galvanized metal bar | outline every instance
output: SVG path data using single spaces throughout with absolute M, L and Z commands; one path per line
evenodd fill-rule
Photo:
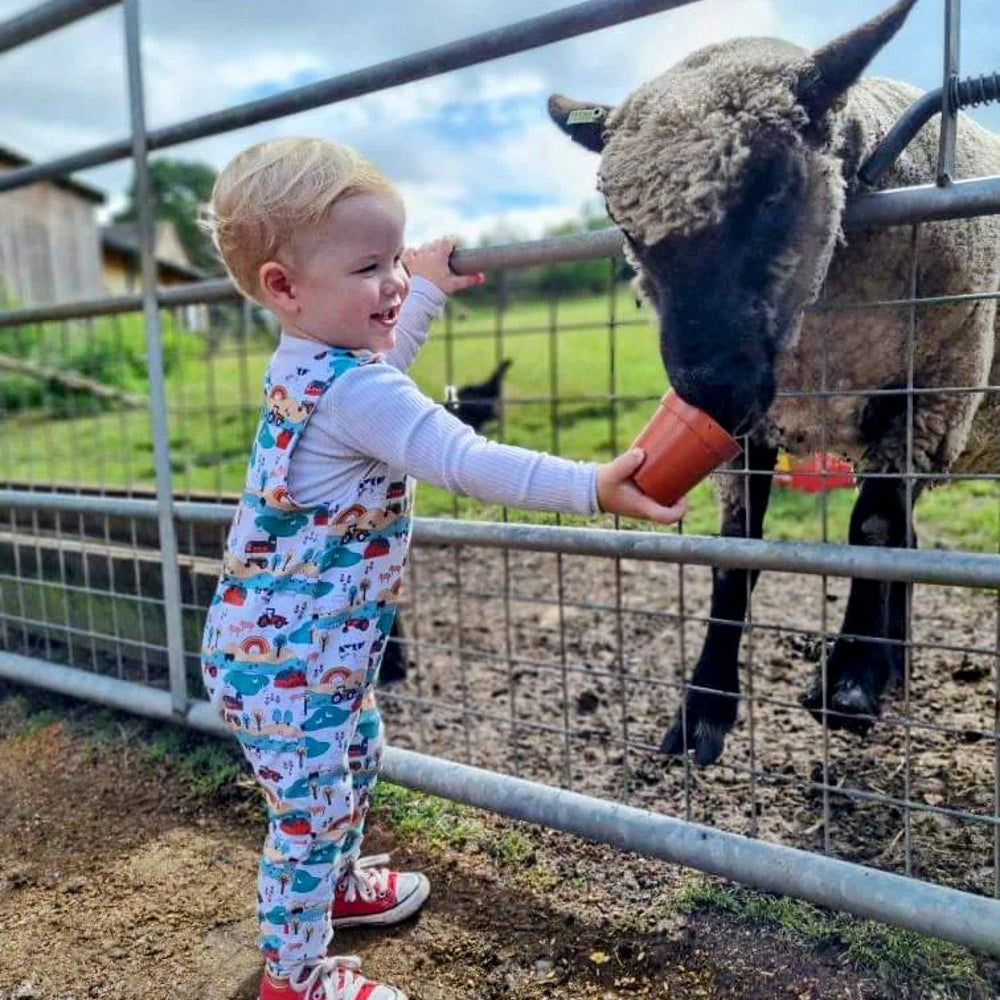
M 503 636 L 509 706 L 511 757 L 515 774 L 520 775 L 522 766 L 522 757 L 517 699 L 519 679 L 513 669 L 513 625 L 511 613 L 511 571 L 509 550 L 504 550 L 502 554 Z M 509 302 L 507 282 L 510 276 L 503 271 L 498 284 L 498 302 L 494 313 L 493 342 L 494 364 L 499 365 L 503 360 L 504 352 L 505 314 Z M 501 396 L 498 404 L 497 421 L 497 441 L 506 442 L 506 412 Z M 462 664 L 462 686 L 463 712 L 468 702 L 467 672 Z M 509 508 L 504 506 L 501 511 L 502 522 L 508 523 Z M 456 580 L 460 579 L 458 572 L 459 568 L 456 549 Z
M 48 305 L 0 312 L 0 328 L 23 325 L 28 323 L 70 319 L 78 319 L 135 312 L 144 308 L 141 294 L 131 294 L 78 300 L 54 305 Z M 191 283 L 158 290 L 158 298 L 162 306 L 186 305 L 239 299 L 241 296 L 229 279 L 213 279 L 208 281 Z
M 494 259 L 508 269 L 604 257 L 604 234 L 615 235 L 616 230 L 610 229 L 576 236 L 552 238 L 535 242 L 547 245 L 545 259 L 536 260 L 538 252 L 533 242 L 457 251 L 452 260 L 452 265 L 463 272 L 475 269 L 469 262 L 487 262 L 478 269 L 494 270 Z M 86 318 L 140 311 L 142 307 L 141 295 L 127 295 L 84 300 L 0 312 L 0 328 L 39 322 Z M 240 300 L 240 294 L 228 279 L 213 279 L 160 288 L 157 293 L 161 306 L 165 307 Z M 983 291 L 963 294 L 918 297 L 913 301 L 906 299 L 840 303 L 825 306 L 814 304 L 806 307 L 806 312 L 823 313 L 880 308 L 900 308 L 914 304 L 922 306 L 949 305 L 1000 298 L 1000 291 Z M 579 322 L 563 324 L 559 333 L 605 328 L 605 323 Z M 545 332 L 546 327 L 520 326 L 507 335 L 523 336 Z M 485 332 L 472 329 L 454 332 L 454 340 L 481 338 Z M 645 325 L 646 320 L 617 320 L 620 327 Z M 532 255 L 511 260 L 514 247 L 528 251 Z M 582 256 L 574 252 L 577 239 L 585 239 Z M 612 241 L 608 255 L 619 255 L 619 242 Z M 601 241 L 592 248 L 589 243 L 596 234 Z
M 947 940 L 1000 957 L 1000 902 L 994 900 L 692 823 L 557 788 L 387 746 L 382 771 L 384 780 L 523 821 L 540 824 L 614 847 L 723 876 L 764 891 L 782 893 Z M 135 683 L 92 674 L 14 654 L 0 652 L 0 677 L 162 720 L 178 721 L 203 732 L 231 736 L 213 707 L 203 700 L 190 703 L 181 717 L 174 712 L 169 694 Z
M 912 475 L 914 467 L 915 398 L 912 391 L 915 384 L 917 319 L 917 309 L 915 305 L 908 308 L 906 343 L 907 384 L 906 409 L 904 497 L 906 524 L 905 545 L 910 548 L 914 546 L 913 516 L 915 499 Z M 912 755 L 911 702 L 913 661 L 912 654 L 912 623 L 910 611 L 912 600 L 912 585 L 907 584 L 904 616 L 903 645 L 903 716 L 904 726 L 903 767 L 904 799 L 909 803 L 912 784 Z M 919 268 L 921 228 L 915 224 L 911 231 L 908 294 L 912 299 L 916 294 Z M 903 813 L 904 856 L 905 874 L 912 875 L 912 810 L 907 807 Z M 941 153 L 944 153 L 944 138 L 942 133 Z M 950 154 L 954 153 L 953 134 Z M 945 0 L 951 11 L 950 0 Z
M 697 0 L 590 0 L 373 66 L 156 130 L 148 134 L 148 149 L 165 148 L 339 102 L 532 49 L 689 4 Z M 127 157 L 130 141 L 123 139 L 45 163 L 4 173 L 0 179 L 0 192 Z
M 628 851 L 699 869 L 767 891 L 791 895 L 821 905 L 898 925 L 1000 956 L 1000 905 L 997 901 L 734 834 L 540 784 L 432 758 L 396 748 L 387 749 L 383 774 L 390 781 L 509 817 L 540 824 Z
M 1000 560 L 994 555 L 957 552 L 873 548 L 861 546 L 716 537 L 602 529 L 418 518 L 414 522 L 414 543 L 421 545 L 467 545 L 653 561 L 777 571 L 975 587 L 1000 588 Z M 34 509 L 95 512 L 149 519 L 159 516 L 156 502 L 126 498 L 0 490 L 0 506 Z M 173 516 L 178 520 L 227 525 L 233 519 L 234 505 L 180 501 L 173 503 Z
M 566 585 L 564 559 L 562 555 L 557 553 L 555 559 L 556 588 L 558 619 L 558 655 L 560 690 L 562 705 L 562 740 L 563 770 L 562 787 L 573 788 L 573 782 L 569 708 L 571 701 L 569 687 L 566 623 Z M 558 298 L 553 296 L 548 304 L 548 324 L 547 339 L 548 355 L 550 450 L 553 455 L 561 456 L 559 374 Z M 562 524 L 562 513 L 556 513 L 556 524 Z M 610 411 L 613 426 L 614 407 Z M 612 385 L 614 367 L 612 362 Z M 615 435 L 612 429 L 612 442 Z
M 891 580 L 1000 588 L 1000 559 L 993 555 L 897 549 L 875 549 L 871 547 L 669 534 L 654 532 L 562 527 L 522 524 L 503 525 L 471 521 L 456 523 L 448 520 L 416 519 L 414 537 L 416 544 L 439 545 L 467 545 L 636 559 L 647 561 L 684 562 L 692 564 Z
M 458 251 L 452 257 L 452 267 L 458 273 L 473 273 L 483 270 L 500 270 L 528 267 L 544 264 L 622 256 L 624 237 L 619 229 L 612 227 L 585 233 Z
M 893 164 L 901 153 L 928 121 L 942 109 L 943 89 L 937 88 L 922 95 L 905 111 L 889 131 L 884 139 L 862 165 L 858 171 L 858 178 L 867 186 L 874 186 L 882 176 Z
M 922 185 L 857 196 L 847 203 L 843 222 L 845 229 L 854 229 L 901 225 L 927 221 L 937 221 L 1000 213 L 1000 176 L 955 182 L 946 188 L 940 188 L 935 185 Z
M 879 791 L 873 792 L 845 785 L 842 779 L 830 784 L 825 777 L 821 780 L 812 780 L 790 777 L 783 773 L 762 771 L 732 760 L 723 759 L 712 767 L 739 777 L 782 786 L 826 793 L 837 798 L 917 812 L 923 815 L 946 818 L 996 830 L 999 820 L 991 813 L 974 813 L 959 809 L 930 805 L 917 798 L 909 799 Z M 524 719 L 520 725 L 534 736 L 549 743 L 561 733 L 559 726 Z M 637 740 L 630 743 L 631 749 L 644 754 L 659 755 L 658 745 Z M 478 718 L 500 728 L 504 721 L 500 713 L 481 711 L 474 714 Z M 426 701 L 426 707 L 446 711 L 454 710 L 452 704 L 442 699 Z M 401 704 L 414 704 L 415 698 L 398 693 L 382 695 Z M 624 748 L 625 744 L 620 738 L 608 735 L 605 742 L 609 748 Z M 702 689 L 694 686 L 693 690 L 712 690 L 715 694 L 717 689 Z
M 958 107 L 955 98 L 959 71 L 960 49 L 960 0 L 945 0 L 944 55 L 944 70 L 942 91 L 938 165 L 937 166 L 937 185 L 944 188 L 953 182 L 954 162 L 958 120 Z
M 635 767 L 631 758 L 629 687 L 625 659 L 624 591 L 621 558 L 616 555 L 613 560 L 614 644 L 612 667 L 618 692 L 622 738 L 621 767 L 621 778 L 619 782 L 619 794 L 621 801 L 627 803 L 634 792 L 635 778 Z M 619 430 L 617 408 L 614 403 L 619 371 L 615 317 L 616 315 L 615 276 L 613 267 L 608 271 L 606 292 L 609 309 L 608 336 L 608 384 L 609 410 L 609 443 L 613 456 L 620 453 L 618 437 Z M 613 522 L 616 529 L 620 528 L 620 514 L 614 513 Z
M 138 214 L 142 283 L 142 293 L 149 381 L 149 397 L 152 422 L 160 550 L 162 555 L 163 608 L 166 628 L 172 705 L 175 712 L 184 713 L 188 698 L 185 665 L 178 552 L 172 506 L 173 500 L 162 335 L 156 288 L 155 230 L 148 168 L 144 100 L 140 43 L 139 0 L 124 0 L 124 15 L 133 162 L 135 174 L 135 198 Z
M 677 563 L 678 593 L 676 618 L 679 650 L 678 677 L 681 728 L 683 740 L 683 757 L 684 818 L 690 822 L 692 815 L 692 791 L 693 779 L 691 755 L 688 751 L 688 740 L 689 726 L 687 716 L 687 702 L 693 670 L 688 668 L 686 629 L 691 617 L 687 611 L 686 602 L 686 579 L 685 564 L 681 562 Z M 678 525 L 678 532 L 683 536 L 684 526 L 683 519 Z
M 0 23 L 0 53 L 16 48 L 92 14 L 118 4 L 122 0 L 51 0 Z
M 820 631 L 819 651 L 820 655 L 819 672 L 821 687 L 822 723 L 822 779 L 824 787 L 822 794 L 823 854 L 829 857 L 832 849 L 831 799 L 829 789 L 831 772 L 830 761 L 830 718 L 828 709 L 829 699 L 829 648 L 825 637 L 829 634 L 828 610 L 829 578 L 825 575 L 821 575 Z M 825 457 L 828 452 L 828 435 L 829 399 L 824 395 L 821 400 L 821 452 Z M 822 543 L 829 543 L 829 493 L 824 491 L 820 494 L 821 530 Z M 829 339 L 824 337 L 822 345 L 821 362 L 821 390 L 825 391 L 828 385 Z M 826 297 L 827 290 L 825 282 L 820 291 L 820 302 Z M 826 460 L 824 456 L 822 464 L 825 471 Z

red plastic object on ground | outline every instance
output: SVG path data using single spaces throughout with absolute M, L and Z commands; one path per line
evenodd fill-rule
M 815 453 L 805 459 L 796 461 L 784 453 L 779 458 L 774 478 L 774 483 L 807 493 L 816 493 L 829 491 L 840 488 L 853 488 L 856 484 L 853 467 L 850 462 L 831 454 Z

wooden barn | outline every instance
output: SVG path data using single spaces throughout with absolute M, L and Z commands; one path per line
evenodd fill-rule
M 100 296 L 104 291 L 99 230 L 95 212 L 105 201 L 105 195 L 95 188 L 71 179 L 45 181 L 12 191 L 0 193 L 0 301 L 8 307 L 41 305 Z M 27 158 L 0 146 L 0 170 L 8 170 L 31 164 Z
M 135 293 L 141 290 L 141 268 L 138 226 L 133 222 L 121 222 L 104 227 L 100 232 L 101 240 L 105 290 L 112 295 Z M 165 286 L 189 283 L 204 279 L 205 275 L 192 265 L 173 223 L 169 221 L 158 221 L 156 229 L 155 254 L 157 263 L 158 285 Z
M 141 288 L 141 267 L 137 224 L 126 222 L 100 227 L 97 211 L 106 203 L 105 193 L 82 182 L 68 178 L 41 182 L 10 192 L 0 192 L 0 309 L 43 305 L 138 292 Z M 162 287 L 199 281 L 205 277 L 190 261 L 172 222 L 158 221 L 156 235 L 157 282 Z M 208 312 L 204 305 L 185 306 L 181 316 L 188 329 L 207 328 Z M 0 171 L 30 165 L 30 159 L 0 146 Z

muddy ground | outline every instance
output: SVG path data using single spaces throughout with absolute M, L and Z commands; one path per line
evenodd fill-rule
M 744 832 L 895 870 L 905 870 L 908 843 L 912 873 L 972 891 L 993 893 L 993 828 L 980 820 L 993 815 L 995 740 L 978 734 L 994 730 L 996 597 L 959 590 L 917 588 L 914 635 L 938 648 L 916 649 L 906 716 L 898 699 L 868 738 L 824 733 L 796 704 L 814 668 L 814 630 L 825 614 L 832 630 L 842 613 L 846 585 L 793 576 L 765 575 L 755 597 L 752 650 L 753 726 L 745 703 L 721 764 L 701 771 L 659 758 L 654 749 L 676 706 L 678 671 L 695 658 L 703 625 L 677 622 L 682 578 L 677 567 L 564 558 L 560 580 L 554 556 L 439 551 L 416 549 L 406 619 L 420 669 L 383 699 L 391 742 Z M 84 997 L 221 1000 L 254 998 L 260 967 L 253 946 L 254 871 L 262 826 L 251 791 L 237 783 L 206 799 L 173 759 L 154 759 L 125 716 L 95 740 L 86 709 L 61 707 L 59 715 L 28 715 L 23 695 L 6 692 L 0 717 L 0 999 L 80 1000 Z M 367 971 L 406 988 L 413 1000 L 465 998 L 850 998 L 1000 995 L 996 965 L 979 960 L 946 986 L 919 971 L 889 975 L 876 964 L 858 964 L 834 941 L 819 951 L 788 932 L 718 909 L 691 909 L 682 903 L 698 875 L 479 813 L 439 818 L 441 836 L 385 808 L 374 819 L 370 849 L 394 848 L 396 861 L 427 870 L 435 890 L 426 912 L 395 932 L 342 934 L 339 947 L 363 954 Z M 683 573 L 683 611 L 694 618 L 707 612 L 708 572 L 688 567 Z M 900 798 L 938 810 L 914 812 L 843 794 L 852 790 Z M 825 800 L 815 786 L 825 759 L 835 793 Z
M 996 743 L 998 596 L 965 588 L 915 587 L 910 678 L 885 701 L 883 718 L 866 737 L 824 731 L 797 702 L 818 669 L 819 632 L 835 633 L 843 615 L 849 581 L 806 576 L 763 573 L 751 604 L 755 629 L 743 640 L 740 719 L 719 765 L 701 769 L 663 758 L 656 749 L 678 706 L 681 681 L 692 671 L 704 635 L 711 581 L 708 568 L 570 557 L 537 554 L 419 549 L 414 550 L 412 605 L 403 616 L 418 644 L 420 670 L 383 700 L 394 743 L 745 833 L 978 892 L 995 892 Z

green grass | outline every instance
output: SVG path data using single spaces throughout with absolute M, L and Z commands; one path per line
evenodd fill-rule
M 956 945 L 906 930 L 823 909 L 797 899 L 760 893 L 744 888 L 725 885 L 709 879 L 698 879 L 680 894 L 679 905 L 690 912 L 718 912 L 750 927 L 766 926 L 778 930 L 795 943 L 823 951 L 834 951 L 860 972 L 875 975 L 889 997 L 912 994 L 893 991 L 902 984 L 920 984 L 920 997 L 948 999 L 992 996 L 990 986 L 973 954 Z
M 478 842 L 484 837 L 485 829 L 467 807 L 382 781 L 376 787 L 372 809 L 378 814 L 380 822 L 389 826 L 405 839 L 412 839 L 429 848 L 447 847 L 460 849 L 471 842 Z
M 617 289 L 612 326 L 608 297 L 563 300 L 556 311 L 545 302 L 516 302 L 500 317 L 492 306 L 466 306 L 457 299 L 450 319 L 439 321 L 411 371 L 416 381 L 432 398 L 443 399 L 445 383 L 461 384 L 483 379 L 502 356 L 515 359 L 505 385 L 506 406 L 502 425 L 488 427 L 490 437 L 579 459 L 606 460 L 624 449 L 640 430 L 666 386 L 653 325 L 636 308 L 626 287 Z M 242 484 L 247 455 L 259 408 L 259 382 L 271 350 L 265 338 L 250 339 L 247 351 L 225 337 L 211 357 L 191 349 L 191 335 L 169 327 L 165 339 L 173 483 L 176 491 L 236 492 Z M 39 408 L 7 415 L 7 431 L 0 446 L 0 473 L 9 480 L 117 486 L 152 487 L 155 478 L 150 414 L 144 409 L 95 413 L 60 420 Z M 918 505 L 917 530 L 922 544 L 995 553 L 1000 545 L 1000 486 L 982 480 L 928 492 Z M 826 536 L 833 541 L 845 540 L 854 491 L 839 490 L 822 497 L 775 488 L 767 525 L 769 537 L 791 540 L 818 540 L 824 537 L 823 513 L 826 509 Z M 423 484 L 418 492 L 417 514 L 499 519 L 501 510 Z M 685 531 L 711 534 L 717 530 L 717 512 L 709 483 L 695 488 Z M 551 516 L 516 512 L 516 520 L 551 521 Z M 563 523 L 586 523 L 571 517 Z
M 250 788 L 249 772 L 242 753 L 235 742 L 166 723 L 150 720 L 76 699 L 43 689 L 16 685 L 0 680 L 0 730 L 6 737 L 32 733 L 45 726 L 59 722 L 76 737 L 98 744 L 127 746 L 141 760 L 152 764 L 165 763 L 175 768 L 183 777 L 190 800 L 206 803 L 223 801 L 242 794 L 237 787 L 236 780 L 246 775 L 244 786 Z
M 145 758 L 152 762 L 172 762 L 184 777 L 188 788 L 195 798 L 207 800 L 215 798 L 219 793 L 230 790 L 238 778 L 247 773 L 246 763 L 240 750 L 231 742 L 171 726 L 157 725 L 147 735 L 143 751 Z

